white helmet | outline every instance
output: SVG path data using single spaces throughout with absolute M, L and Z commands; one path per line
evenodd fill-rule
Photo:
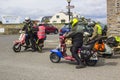
M 29 17 L 26 17 L 25 20 L 26 23 L 29 23 L 31 21 Z
M 94 21 L 90 21 L 89 23 L 88 21 L 88 26 L 93 27 L 95 26 L 95 22 Z
M 82 16 L 81 15 L 81 19 L 84 19 L 86 17 Z

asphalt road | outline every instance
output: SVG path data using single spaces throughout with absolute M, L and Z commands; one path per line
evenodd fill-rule
M 75 69 L 75 64 L 74 62 L 66 61 L 63 58 L 60 63 L 52 63 L 49 59 L 50 52 L 49 51 L 54 48 L 58 45 L 58 35 L 51 35 L 51 34 L 47 36 L 47 39 L 45 43 L 45 47 L 43 49 L 43 53 L 34 52 L 28 51 L 22 51 L 19 53 L 17 53 L 13 52 L 12 48 L 13 44 L 13 41 L 18 38 L 18 35 L 0 35 L 0 80 L 120 80 L 120 55 L 116 55 L 109 59 L 101 58 L 96 66 L 92 67 L 87 66 L 86 68 L 80 69 Z

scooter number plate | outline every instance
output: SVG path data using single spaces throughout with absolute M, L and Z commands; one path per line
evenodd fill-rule
M 98 60 L 98 58 L 96 54 L 95 54 L 89 59 L 92 60 Z
M 90 60 L 98 60 L 98 58 L 96 57 L 91 57 Z

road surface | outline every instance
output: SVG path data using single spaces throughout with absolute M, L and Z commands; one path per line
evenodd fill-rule
M 87 66 L 86 68 L 80 69 L 75 69 L 75 63 L 73 62 L 67 61 L 63 59 L 62 59 L 60 63 L 53 63 L 49 60 L 50 50 L 54 48 L 58 45 L 58 35 L 51 34 L 47 36 L 47 39 L 45 43 L 45 47 L 43 49 L 43 53 L 34 52 L 28 51 L 22 51 L 19 53 L 17 53 L 13 52 L 12 48 L 13 44 L 13 41 L 18 38 L 18 35 L 0 35 L 0 80 L 120 80 L 120 55 L 116 55 L 109 59 L 101 58 L 96 66 L 92 67 Z

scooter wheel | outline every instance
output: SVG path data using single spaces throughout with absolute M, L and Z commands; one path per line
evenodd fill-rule
M 95 66 L 97 64 L 97 60 L 87 60 L 86 63 L 88 66 Z
M 13 51 L 16 52 L 20 52 L 21 50 L 21 46 L 18 42 L 17 44 L 14 44 L 13 47 Z
M 51 62 L 55 63 L 59 63 L 61 59 L 57 54 L 53 53 L 52 54 L 51 52 L 50 57 Z

